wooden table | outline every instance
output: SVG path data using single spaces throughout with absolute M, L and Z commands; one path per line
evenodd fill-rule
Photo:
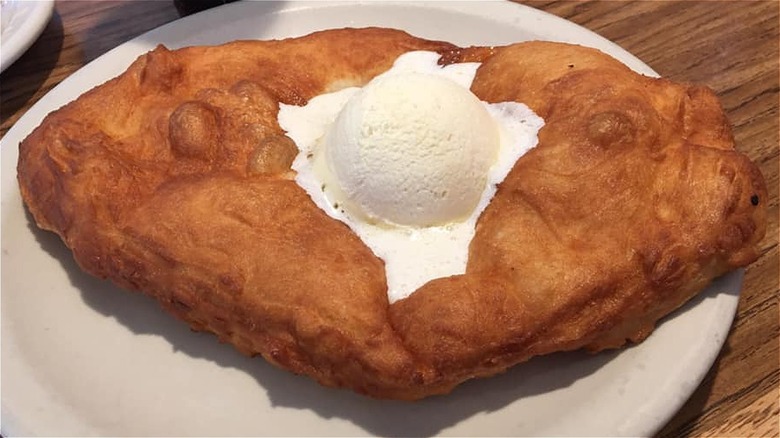
M 660 436 L 778 436 L 778 381 L 780 377 L 778 349 L 778 57 L 778 3 L 774 1 L 595 2 L 529 1 L 529 5 L 545 10 L 584 26 L 617 43 L 640 58 L 666 78 L 709 85 L 719 95 L 733 125 L 738 147 L 760 166 L 769 187 L 769 226 L 767 236 L 761 244 L 762 257 L 748 268 L 737 316 L 723 350 L 703 382 L 682 409 L 661 432 Z M 110 2 L 57 1 L 53 18 L 38 41 L 13 65 L 0 75 L 1 121 L 0 128 L 3 135 L 26 110 L 61 81 L 87 63 L 112 48 L 148 30 L 182 16 L 172 1 L 129 1 Z

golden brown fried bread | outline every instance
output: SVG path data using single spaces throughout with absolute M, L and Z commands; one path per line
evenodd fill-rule
M 126 72 L 51 114 L 20 146 L 18 177 L 23 198 L 39 226 L 58 233 L 85 271 L 156 298 L 164 307 L 196 329 L 210 331 L 247 354 L 260 355 L 282 368 L 311 376 L 324 385 L 346 387 L 373 397 L 411 399 L 447 392 L 466 379 L 494 374 L 536 355 L 582 348 L 596 351 L 643 340 L 661 318 L 700 291 L 712 278 L 753 261 L 765 228 L 766 187 L 756 167 L 736 150 L 725 116 L 711 90 L 642 76 L 596 50 L 561 43 L 529 42 L 496 48 L 458 48 L 448 43 L 427 41 L 391 29 L 342 29 L 279 41 L 240 41 L 214 47 L 193 47 L 170 51 L 161 47 L 137 59 Z M 368 82 L 410 49 L 441 52 L 443 63 L 482 61 L 471 90 L 483 101 L 524 101 L 546 121 L 537 146 L 518 161 L 477 223 L 466 274 L 431 281 L 406 299 L 388 305 L 384 265 L 346 225 L 324 214 L 295 182 L 290 165 L 298 150 L 276 122 L 279 103 L 302 105 L 316 95 Z

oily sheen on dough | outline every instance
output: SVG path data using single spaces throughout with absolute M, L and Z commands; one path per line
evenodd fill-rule
M 713 93 L 706 88 L 644 77 L 595 49 L 550 42 L 525 42 L 502 47 L 458 48 L 449 43 L 422 40 L 394 29 L 336 29 L 279 41 L 238 41 L 215 47 L 158 48 L 138 58 L 126 72 L 49 115 L 20 145 L 18 179 L 23 199 L 39 227 L 58 233 L 84 271 L 155 298 L 163 307 L 198 330 L 210 331 L 248 355 L 257 355 L 292 372 L 309 375 L 323 385 L 344 387 L 378 398 L 416 399 L 446 392 L 467 379 L 492 375 L 539 354 L 584 348 L 595 351 L 644 340 L 659 319 L 688 300 L 715 277 L 753 261 L 765 229 L 766 187 L 756 166 L 736 150 L 727 120 Z M 295 183 L 290 164 L 298 150 L 276 122 L 279 103 L 302 105 L 319 94 L 365 83 L 388 68 L 399 55 L 413 49 L 441 52 L 443 63 L 482 62 L 471 89 L 482 101 L 523 101 L 546 121 L 537 146 L 518 161 L 477 224 L 465 275 L 433 280 L 405 299 L 388 305 L 383 264 L 347 226 L 325 215 Z

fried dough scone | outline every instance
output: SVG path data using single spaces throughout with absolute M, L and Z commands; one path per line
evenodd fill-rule
M 280 41 L 240 41 L 214 47 L 192 47 L 171 51 L 161 46 L 136 60 L 126 72 L 53 113 L 20 145 L 18 176 L 22 196 L 39 227 L 58 233 L 84 271 L 149 295 L 196 330 L 210 331 L 248 355 L 258 355 L 291 372 L 309 375 L 324 385 L 344 387 L 378 398 L 416 399 L 448 392 L 464 380 L 495 374 L 537 355 L 582 348 L 596 351 L 644 340 L 659 319 L 687 301 L 715 277 L 753 261 L 765 229 L 765 184 L 755 165 L 737 151 L 726 119 L 713 93 L 705 88 L 644 77 L 597 50 L 558 43 L 528 42 L 495 48 L 459 48 L 444 42 L 425 41 L 391 29 L 341 29 Z M 290 165 L 298 150 L 276 121 L 280 103 L 302 105 L 319 94 L 365 83 L 388 68 L 399 55 L 415 49 L 442 53 L 442 63 L 482 62 L 471 89 L 483 102 L 523 101 L 545 120 L 538 146 L 519 159 L 480 218 L 469 251 L 467 273 L 429 282 L 407 298 L 389 305 L 383 262 L 344 224 L 325 215 L 296 183 Z

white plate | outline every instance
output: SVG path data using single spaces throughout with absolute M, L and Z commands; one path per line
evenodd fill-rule
M 370 400 L 346 391 L 321 388 L 309 379 L 275 369 L 262 360 L 245 358 L 210 335 L 191 333 L 185 325 L 164 314 L 150 298 L 125 292 L 81 272 L 55 235 L 37 230 L 23 209 L 16 181 L 17 144 L 52 110 L 124 70 L 134 58 L 162 42 L 170 47 L 218 43 L 239 38 L 263 39 L 301 35 L 324 28 L 373 25 L 400 28 L 422 37 L 448 40 L 461 45 L 495 45 L 530 39 L 562 40 L 597 47 L 645 74 L 656 74 L 647 66 L 614 44 L 565 20 L 511 3 L 296 3 L 238 2 L 171 23 L 120 46 L 81 69 L 41 99 L 8 133 L 2 142 L 2 433 L 12 435 L 334 435 L 600 435 L 607 436 L 650 435 L 662 427 L 695 389 L 714 360 L 726 336 L 737 305 L 742 276 L 741 271 L 717 280 L 708 290 L 665 321 L 649 339 L 637 347 L 604 354 L 567 353 L 538 358 L 494 378 L 466 383 L 450 395 L 409 403 Z
M 54 0 L 1 0 L 0 5 L 0 72 L 3 71 L 20 57 L 35 41 L 44 29 L 49 21 L 54 7 Z

